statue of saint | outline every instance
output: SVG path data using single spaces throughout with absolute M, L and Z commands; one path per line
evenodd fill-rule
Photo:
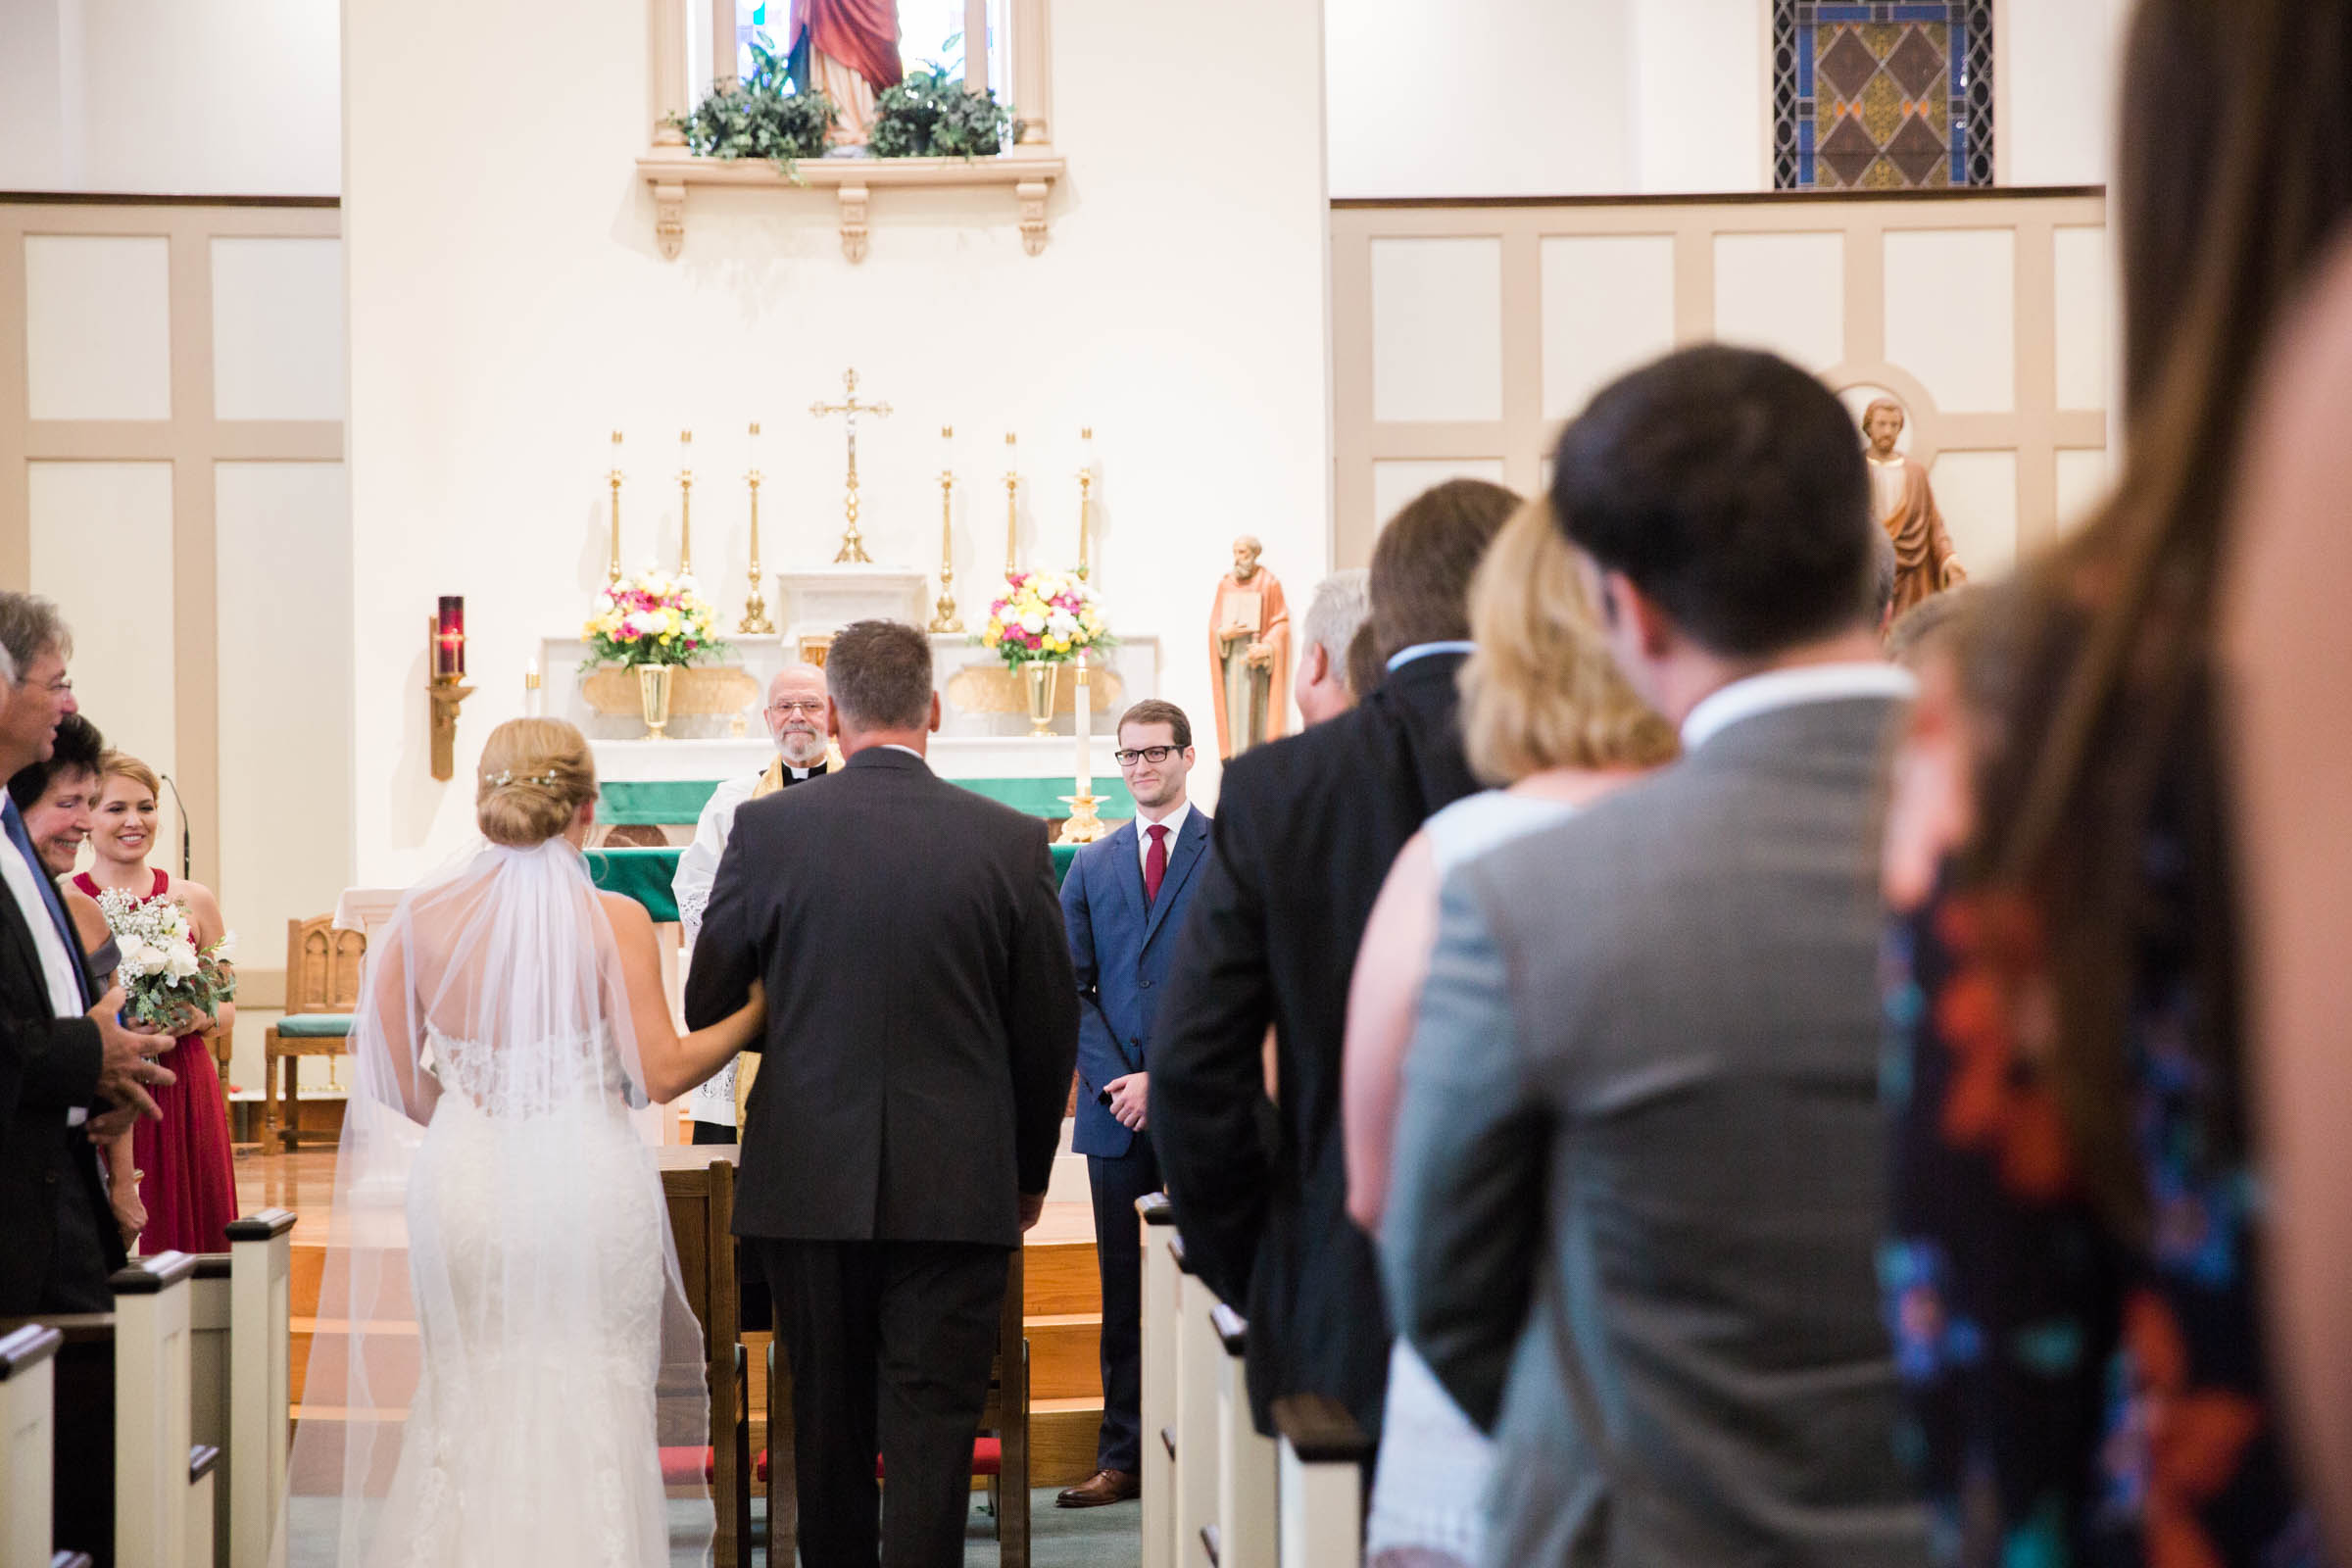
M 1233 569 L 1220 579 L 1212 609 L 1210 630 L 1215 710 L 1220 759 L 1228 759 L 1286 731 L 1285 697 L 1289 690 L 1289 622 L 1283 589 L 1271 570 L 1258 564 L 1262 546 L 1257 538 L 1246 534 L 1233 542 Z
M 791 0 L 785 46 L 791 77 L 804 87 L 823 91 L 840 115 L 831 138 L 838 145 L 861 145 L 868 140 L 874 119 L 877 94 L 902 80 L 896 0 Z
M 1874 512 L 1896 550 L 1897 572 L 1892 613 L 1897 617 L 1919 603 L 1966 580 L 1933 495 L 1927 469 L 1894 449 L 1908 417 L 1901 404 L 1889 397 L 1872 401 L 1863 417 Z

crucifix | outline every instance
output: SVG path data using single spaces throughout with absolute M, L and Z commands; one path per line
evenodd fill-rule
M 887 417 L 894 412 L 888 403 L 861 404 L 855 395 L 859 380 L 854 368 L 847 370 L 844 377 L 846 400 L 840 404 L 813 403 L 810 410 L 812 416 L 820 418 L 836 414 L 847 416 L 848 456 L 845 500 L 846 526 L 836 564 L 871 564 L 858 528 L 859 502 L 857 458 L 857 424 L 859 414 L 868 414 L 878 417 Z

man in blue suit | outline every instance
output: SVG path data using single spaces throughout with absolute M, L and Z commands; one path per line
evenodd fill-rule
M 1135 1201 L 1162 1185 L 1146 1121 L 1149 1047 L 1162 985 L 1208 837 L 1208 819 L 1187 802 L 1186 780 L 1195 759 L 1190 722 L 1180 708 L 1149 699 L 1132 706 L 1119 719 L 1117 761 L 1138 808 L 1137 818 L 1078 853 L 1061 887 L 1061 901 L 1081 1004 L 1074 1151 L 1087 1156 L 1094 1204 L 1102 1305 L 1101 1351 L 1104 1401 L 1096 1474 L 1056 1498 L 1062 1507 L 1090 1507 L 1134 1498 L 1140 1493 L 1140 1243 Z

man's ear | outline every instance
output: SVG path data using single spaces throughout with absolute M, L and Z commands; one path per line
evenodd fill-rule
M 828 736 L 837 739 L 844 734 L 839 709 L 833 698 L 828 694 L 825 703 L 826 729 Z
M 1307 684 L 1311 686 L 1324 684 L 1330 676 L 1330 661 L 1329 654 L 1322 644 L 1309 641 L 1302 657 L 1302 664 Z
M 1682 640 L 1680 630 L 1670 615 L 1621 570 L 1604 571 L 1601 581 L 1603 614 L 1612 621 L 1623 619 L 1642 657 L 1661 660 L 1671 654 Z
M 942 722 L 942 707 L 940 694 L 935 688 L 931 695 L 927 730 L 934 734 L 940 730 Z

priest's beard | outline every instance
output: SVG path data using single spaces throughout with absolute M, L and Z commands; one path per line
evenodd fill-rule
M 787 730 L 777 737 L 778 750 L 786 765 L 795 768 L 812 768 L 823 762 L 826 756 L 826 739 L 822 734 L 811 731 Z

